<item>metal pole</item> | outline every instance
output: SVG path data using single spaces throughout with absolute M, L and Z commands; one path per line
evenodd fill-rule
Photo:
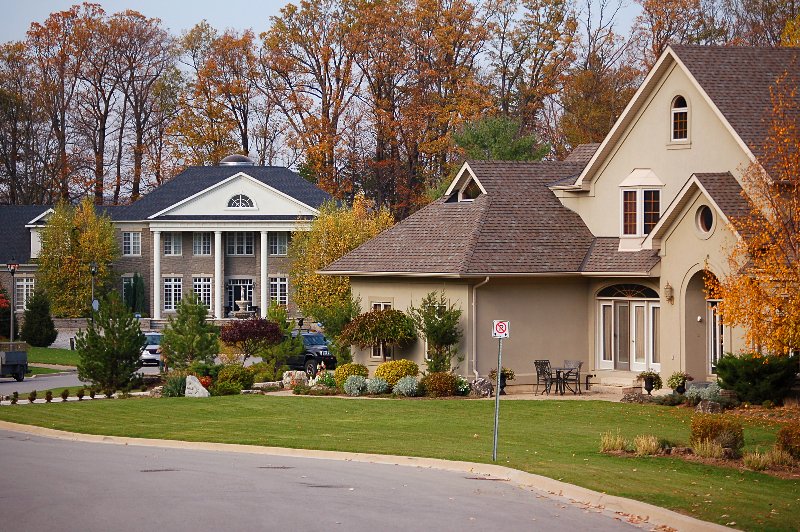
M 498 427 L 499 427 L 499 404 L 500 386 L 499 384 L 501 376 L 502 366 L 502 338 L 499 337 L 498 358 L 496 378 L 495 403 L 495 419 L 494 424 L 493 447 L 492 460 L 496 461 L 497 459 Z

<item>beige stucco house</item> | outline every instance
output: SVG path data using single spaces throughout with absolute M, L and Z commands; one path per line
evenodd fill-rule
M 350 276 L 354 294 L 361 298 L 362 310 L 388 306 L 404 310 L 434 290 L 444 290 L 448 298 L 461 307 L 464 336 L 459 348 L 466 358 L 459 371 L 466 376 L 487 375 L 496 364 L 498 345 L 491 335 L 492 320 L 510 320 L 510 338 L 503 343 L 504 365 L 516 371 L 518 385 L 535 381 L 534 359 L 549 359 L 558 366 L 565 359 L 579 359 L 597 383 L 630 384 L 638 372 L 651 368 L 665 377 L 682 369 L 701 381 L 713 378 L 715 363 L 723 353 L 745 350 L 741 332 L 723 326 L 717 313 L 717 301 L 705 299 L 703 275 L 706 270 L 719 277 L 727 274 L 727 252 L 737 237 L 728 222 L 749 209 L 741 193 L 741 175 L 757 157 L 769 130 L 770 88 L 784 71 L 798 72 L 798 50 L 677 46 L 666 49 L 602 144 L 578 147 L 564 162 L 523 163 L 467 161 L 444 196 L 326 268 L 328 274 Z M 384 354 L 377 349 L 358 352 L 355 359 L 374 368 L 386 356 L 411 358 L 425 367 L 423 342 Z

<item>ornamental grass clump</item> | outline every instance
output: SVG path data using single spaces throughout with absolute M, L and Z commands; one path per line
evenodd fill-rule
M 336 386 L 343 387 L 345 382 L 350 375 L 359 375 L 365 378 L 369 376 L 369 371 L 367 367 L 361 364 L 348 363 L 337 366 L 334 372 L 334 378 Z
M 344 384 L 344 389 L 346 394 L 353 397 L 362 395 L 367 389 L 367 385 L 365 377 L 358 375 L 352 375 L 347 378 Z
M 391 390 L 386 380 L 380 377 L 374 377 L 374 378 L 367 380 L 367 393 L 371 395 L 380 395 L 388 393 Z
M 693 450 L 694 454 L 702 458 L 722 459 L 724 457 L 725 453 L 723 445 L 716 441 L 708 439 L 693 442 Z
M 407 376 L 416 377 L 419 373 L 419 368 L 417 364 L 412 361 L 405 359 L 399 359 L 385 362 L 379 365 L 375 372 L 375 376 L 383 378 L 386 380 L 390 387 L 394 388 L 400 379 Z
M 637 435 L 633 441 L 634 451 L 637 456 L 650 456 L 659 454 L 661 450 L 661 442 L 656 436 L 650 435 Z
M 625 452 L 628 446 L 626 441 L 622 436 L 618 430 L 616 433 L 609 431 L 601 434 L 600 447 L 600 452 L 604 453 Z
M 396 395 L 408 397 L 413 397 L 417 396 L 419 389 L 419 384 L 416 377 L 408 375 L 399 379 L 391 391 Z

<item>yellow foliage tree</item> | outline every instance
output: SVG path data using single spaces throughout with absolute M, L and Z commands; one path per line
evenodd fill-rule
M 342 208 L 333 203 L 326 203 L 320 210 L 320 215 L 312 222 L 311 231 L 299 231 L 294 233 L 289 251 L 292 262 L 290 277 L 294 292 L 294 301 L 306 315 L 316 316 L 315 309 L 333 306 L 346 306 L 350 300 L 350 278 L 320 275 L 316 272 L 394 224 L 394 219 L 386 208 L 376 209 L 372 203 L 362 195 L 357 195 L 351 208 Z
M 772 107 L 771 130 L 758 163 L 751 164 L 743 176 L 743 194 L 750 206 L 750 214 L 731 220 L 740 238 L 729 255 L 731 274 L 716 282 L 707 275 L 707 288 L 713 297 L 722 299 L 720 310 L 725 324 L 745 326 L 747 339 L 755 346 L 777 354 L 786 354 L 800 346 L 800 103 L 797 97 L 797 80 L 785 75 L 778 80 L 772 91 Z
M 93 261 L 98 265 L 95 278 L 96 296 L 102 291 L 102 287 L 110 282 L 112 277 L 111 265 L 117 255 L 118 249 L 111 220 L 105 215 L 98 216 L 90 198 L 85 198 L 76 208 L 63 202 L 56 206 L 41 233 L 41 249 L 38 260 L 37 289 L 44 289 L 50 298 L 52 315 L 62 317 L 78 317 L 87 315 L 90 309 L 92 276 L 90 266 Z

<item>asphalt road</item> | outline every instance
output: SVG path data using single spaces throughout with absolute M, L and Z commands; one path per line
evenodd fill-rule
M 137 531 L 148 530 L 193 531 L 283 530 L 292 531 L 338 530 L 370 532 L 392 530 L 480 531 L 579 530 L 608 531 L 637 530 L 634 526 L 605 513 L 587 509 L 516 486 L 507 481 L 472 477 L 458 473 L 421 468 L 318 459 L 62 441 L 0 430 L 0 499 L 2 506 L 0 529 L 22 531 L 78 530 L 85 531 Z
M 79 380 L 76 371 L 67 375 L 44 374 L 33 377 L 27 375 L 23 382 L 18 382 L 11 378 L 0 378 L 0 396 L 5 396 L 10 395 L 16 390 L 20 395 L 25 394 L 33 390 L 44 390 L 65 387 L 77 388 L 83 386 L 89 386 Z M 145 366 L 140 371 L 146 374 L 154 374 L 158 373 L 158 366 Z

